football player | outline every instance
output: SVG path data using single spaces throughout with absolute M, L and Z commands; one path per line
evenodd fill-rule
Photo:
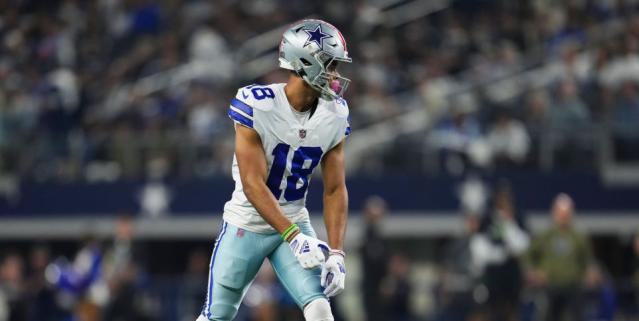
M 334 26 L 322 20 L 302 20 L 286 30 L 280 43 L 279 66 L 290 71 L 287 83 L 247 86 L 239 89 L 228 110 L 228 114 L 235 123 L 235 153 L 232 169 L 235 187 L 231 200 L 224 207 L 223 224 L 212 253 L 206 299 L 203 310 L 197 321 L 233 319 L 246 291 L 264 260 L 268 258 L 278 278 L 302 310 L 307 321 L 320 321 L 333 320 L 328 298 L 338 294 L 344 289 L 345 273 L 343 243 L 346 226 L 348 198 L 344 175 L 344 140 L 350 133 L 347 102 L 342 97 L 350 81 L 337 73 L 338 64 L 351 62 L 344 37 Z M 329 243 L 319 240 L 311 226 L 305 200 L 311 176 L 316 166 L 321 164 L 324 188 L 324 217 Z

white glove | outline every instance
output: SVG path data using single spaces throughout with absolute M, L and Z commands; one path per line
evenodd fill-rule
M 300 232 L 292 239 L 289 245 L 293 253 L 302 267 L 306 269 L 310 269 L 318 267 L 324 262 L 325 258 L 322 248 L 327 251 L 329 248 L 326 243 L 318 239 L 305 235 Z
M 335 296 L 343 291 L 345 287 L 345 275 L 346 271 L 344 262 L 345 254 L 343 251 L 335 250 L 330 250 L 328 258 L 323 266 L 321 274 L 321 286 L 325 288 L 324 293 L 327 297 L 331 297 Z

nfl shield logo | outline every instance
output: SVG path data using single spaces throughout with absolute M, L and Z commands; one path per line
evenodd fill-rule
M 302 139 L 304 139 L 306 136 L 307 131 L 304 129 L 300 129 L 299 132 L 299 137 Z

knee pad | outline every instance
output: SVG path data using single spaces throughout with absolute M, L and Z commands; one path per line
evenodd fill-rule
M 304 307 L 304 316 L 306 321 L 334 321 L 331 310 L 330 305 L 327 299 L 323 298 L 319 298 L 312 301 Z

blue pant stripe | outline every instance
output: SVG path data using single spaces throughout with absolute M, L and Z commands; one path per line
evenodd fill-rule
M 212 293 L 214 281 L 213 278 L 213 268 L 215 261 L 216 256 L 219 245 L 226 231 L 227 225 L 225 221 L 222 228 L 222 229 L 215 243 L 210 263 L 210 268 L 208 282 L 208 289 L 207 293 L 206 302 L 204 309 L 205 316 L 209 319 L 211 318 L 211 313 L 212 297 L 213 293 Z

